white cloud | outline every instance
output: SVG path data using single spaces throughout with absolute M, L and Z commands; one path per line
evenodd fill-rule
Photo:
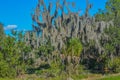
M 4 27 L 4 30 L 10 30 L 18 28 L 17 27 L 17 25 L 7 25 L 8 26 Z

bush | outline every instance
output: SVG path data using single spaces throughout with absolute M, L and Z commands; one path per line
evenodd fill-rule
M 108 63 L 108 67 L 111 71 L 112 69 L 112 72 L 120 72 L 120 57 L 114 57 L 114 58 L 109 60 Z
M 11 78 L 16 76 L 16 73 L 14 68 L 10 68 L 9 64 L 8 64 L 4 61 L 0 61 L 0 77 L 4 77 L 2 78 L 7 77 L 11 77 Z

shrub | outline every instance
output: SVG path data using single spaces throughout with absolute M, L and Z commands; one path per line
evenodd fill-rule
M 120 57 L 114 57 L 114 58 L 109 60 L 108 63 L 108 67 L 111 71 L 112 69 L 112 72 L 120 72 Z

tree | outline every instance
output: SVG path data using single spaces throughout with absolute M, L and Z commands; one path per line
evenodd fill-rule
M 1 73 L 0 71 L 0 77 L 14 77 L 24 74 L 29 64 L 30 67 L 29 60 L 29 54 L 26 53 L 30 52 L 29 46 L 26 45 L 24 41 L 21 33 L 17 32 L 13 32 L 13 36 L 12 33 L 10 37 L 9 35 L 7 36 L 3 39 L 4 43 L 2 43 L 1 41 L 0 46 L 2 46 L 2 49 L 0 51 L 0 56 L 1 58 L 0 63 L 1 63 L 0 69 Z M 25 55 L 26 54 L 28 55 Z
M 108 17 L 112 16 L 114 20 L 115 26 L 118 26 L 116 27 L 120 26 L 120 22 L 119 24 L 120 18 L 120 9 L 119 11 L 120 7 L 119 3 L 120 5 L 120 0 L 108 0 L 106 4 L 106 8 L 108 13 L 110 13 L 110 16 Z
M 107 59 L 104 61 L 107 61 L 103 64 L 106 65 L 109 69 L 110 65 L 111 64 L 117 59 L 119 61 L 117 58 L 118 58 L 120 50 L 120 35 L 119 37 L 120 33 L 120 22 L 119 24 L 120 20 L 120 9 L 119 11 L 120 6 L 119 3 L 120 5 L 120 0 L 107 0 L 106 7 L 105 11 L 101 11 L 101 13 L 96 14 L 96 19 L 105 20 L 105 21 L 109 20 L 113 20 L 114 24 L 115 25 L 110 25 L 110 26 L 109 28 L 105 28 L 104 31 L 104 32 L 107 37 L 105 40 L 105 38 L 102 40 L 100 40 L 104 42 L 105 43 L 101 43 L 104 48 L 105 52 L 104 53 L 102 56 L 104 55 L 104 58 L 102 59 Z M 118 64 L 114 64 L 114 66 L 116 65 L 117 66 Z M 102 15 L 102 19 L 100 19 L 101 17 Z M 111 66 L 112 68 L 113 66 L 113 65 Z M 115 69 L 117 68 L 113 68 Z
M 4 24 L 0 23 L 0 40 L 2 41 L 5 36 L 3 25 Z
M 77 44 L 78 41 L 78 44 L 80 40 L 83 46 L 82 59 L 87 58 L 87 63 L 88 65 L 88 60 L 91 65 L 89 59 L 91 59 L 91 53 L 93 58 L 97 61 L 100 54 L 104 53 L 104 50 L 103 45 L 101 45 L 100 41 L 104 34 L 104 29 L 112 25 L 112 21 L 110 22 L 106 21 L 106 19 L 109 20 L 106 16 L 111 14 L 107 12 L 102 13 L 99 17 L 99 13 L 98 15 L 98 21 L 95 21 L 95 18 L 90 16 L 89 15 L 89 10 L 92 6 L 88 2 L 88 0 L 87 1 L 87 5 L 85 14 L 81 16 L 79 16 L 79 11 L 73 12 L 72 11 L 69 6 L 72 5 L 65 0 L 60 1 L 58 0 L 55 2 L 55 5 L 52 3 L 50 2 L 47 7 L 46 4 L 44 1 L 45 0 L 39 0 L 34 12 L 33 12 L 32 16 L 33 24 L 33 28 L 37 33 L 41 33 L 39 39 L 39 46 L 41 46 L 41 50 L 43 49 L 45 50 L 41 51 L 44 53 L 47 52 L 46 45 L 47 45 L 49 41 L 52 47 L 53 47 L 53 51 L 50 53 L 56 52 L 57 50 L 57 54 L 60 56 L 61 56 L 62 63 L 66 65 L 68 63 L 66 62 L 71 63 L 71 59 L 72 59 L 74 55 L 74 59 L 79 60 L 75 62 L 79 62 L 80 56 L 79 52 L 81 48 L 79 46 L 81 45 Z M 94 46 L 93 44 L 92 46 L 90 41 L 94 41 Z M 55 6 L 54 11 L 52 12 L 53 9 L 52 6 Z M 101 19 L 99 21 L 99 18 L 101 18 Z M 105 20 L 103 21 L 101 21 L 101 20 Z M 37 52 L 40 53 L 42 53 L 41 52 Z M 60 11 L 60 15 L 59 13 Z M 100 17 L 102 16 L 102 18 Z M 75 37 L 75 41 L 74 39 Z M 62 51 L 63 49 L 63 53 Z M 74 60 L 72 61 L 74 62 Z M 76 66 L 75 64 L 74 66 Z M 70 69 L 72 69 L 71 67 Z M 69 41 L 70 40 L 72 41 Z M 75 44 L 77 45 L 74 45 Z M 61 54 L 62 53 L 64 54 Z

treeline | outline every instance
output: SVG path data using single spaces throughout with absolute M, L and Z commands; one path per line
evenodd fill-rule
M 13 30 L 10 35 L 5 35 L 2 24 L 0 24 L 0 77 L 15 77 L 26 74 L 35 74 L 39 76 L 40 77 L 55 77 L 61 75 L 72 76 L 76 75 L 78 76 L 81 74 L 85 74 L 86 70 L 90 70 L 88 72 L 100 73 L 104 74 L 105 73 L 113 73 L 120 72 L 120 26 L 120 22 L 119 24 L 120 18 L 120 12 L 119 7 L 120 1 L 118 0 L 108 0 L 106 4 L 106 8 L 105 10 L 101 10 L 92 17 L 89 15 L 89 11 L 92 7 L 92 5 L 87 0 L 87 4 L 86 11 L 82 16 L 79 16 L 79 11 L 73 12 L 72 11 L 69 6 L 72 5 L 75 9 L 75 7 L 74 3 L 69 3 L 64 0 L 60 2 L 56 1 L 55 5 L 51 3 L 47 6 L 46 5 L 44 1 L 45 0 L 39 0 L 35 10 L 32 15 L 33 25 L 33 31 L 23 32 L 18 32 Z M 54 5 L 55 9 L 53 7 Z

